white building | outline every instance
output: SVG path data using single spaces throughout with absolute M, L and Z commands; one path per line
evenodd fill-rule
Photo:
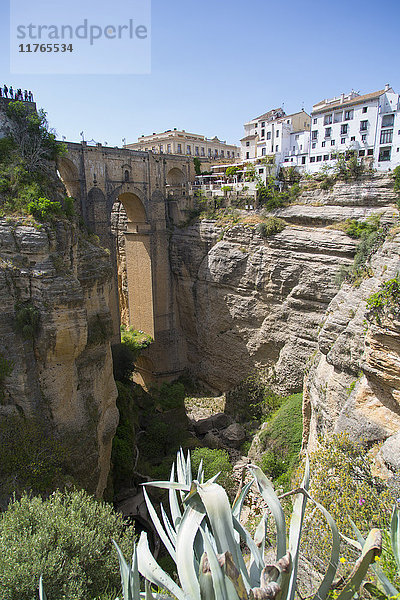
M 241 141 L 241 157 L 243 161 L 250 161 L 268 156 L 274 158 L 277 171 L 280 166 L 295 166 L 305 169 L 308 153 L 310 122 L 310 117 L 304 110 L 287 116 L 281 107 L 270 111 L 250 121 L 244 125 L 246 135 Z
M 182 154 L 210 160 L 221 159 L 234 159 L 240 157 L 240 149 L 234 145 L 230 145 L 216 137 L 209 139 L 202 135 L 189 133 L 184 130 L 173 129 L 164 132 L 140 137 L 137 142 L 125 145 L 125 148 L 143 151 L 151 151 L 155 153 Z
M 312 120 L 309 159 L 306 171 L 313 172 L 319 171 L 323 165 L 333 166 L 339 153 L 347 154 L 354 151 L 359 158 L 369 157 L 374 168 L 381 171 L 391 169 L 400 164 L 400 112 L 399 97 L 390 86 L 386 85 L 384 89 L 364 95 L 360 95 L 354 91 L 334 98 L 322 101 L 314 105 L 311 115 Z

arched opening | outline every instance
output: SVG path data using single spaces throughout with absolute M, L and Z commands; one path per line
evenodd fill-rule
M 69 196 L 74 198 L 80 201 L 81 193 L 81 189 L 80 184 L 79 173 L 78 169 L 74 163 L 70 160 L 64 157 L 60 157 L 57 162 L 57 166 L 61 179 L 63 182 Z
M 103 229 L 104 224 L 105 226 L 107 213 L 106 206 L 106 199 L 104 193 L 99 188 L 95 187 L 89 191 L 87 197 L 86 216 L 88 227 L 101 237 L 108 234 Z
M 175 167 L 168 172 L 166 180 L 168 186 L 179 186 L 185 183 L 185 176 L 182 170 L 179 169 Z
M 142 201 L 136 194 L 129 191 L 120 191 L 114 204 L 111 215 L 112 223 L 112 230 L 115 240 L 118 271 L 118 291 L 121 319 L 122 324 L 144 332 L 154 337 L 153 290 L 150 235 L 150 227 L 148 223 L 145 208 Z
M 125 182 L 129 182 L 130 177 L 129 170 L 125 170 L 124 173 L 124 180 Z

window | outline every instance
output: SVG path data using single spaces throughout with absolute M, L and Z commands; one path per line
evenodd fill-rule
M 315 162 L 315 157 L 313 156 L 314 157 L 310 157 L 310 162 Z
M 316 143 L 314 143 L 316 142 L 312 143 L 312 149 L 315 149 L 316 147 Z
M 293 152 L 295 152 L 295 146 L 293 146 L 292 149 Z
M 313 140 L 317 140 L 318 138 L 318 130 L 314 130 L 310 133 L 312 133 L 311 139 Z
M 303 165 L 306 164 L 306 158 L 304 155 L 302 158 L 302 163 Z
M 201 156 L 205 156 L 205 149 L 203 146 L 201 149 Z
M 382 128 L 385 127 L 392 127 L 394 123 L 394 116 L 392 113 L 391 115 L 387 115 L 383 116 L 382 121 Z
M 367 131 L 368 127 L 368 120 L 364 120 L 360 122 L 360 131 Z
M 276 145 L 275 150 L 277 153 L 279 151 L 279 147 L 280 146 Z
M 295 140 L 297 141 L 299 139 L 299 135 L 297 135 L 299 134 L 295 135 Z
M 359 157 L 365 156 L 365 150 L 360 150 L 358 153 Z
M 392 143 L 393 129 L 389 129 L 381 131 L 380 142 L 382 144 L 387 144 Z
M 331 127 L 327 127 L 325 130 L 325 138 L 329 138 L 331 137 L 331 133 L 332 129 Z
M 277 130 L 276 133 L 276 138 L 280 137 L 279 136 L 279 130 Z
M 353 118 L 353 112 L 355 112 L 351 109 L 344 112 L 344 119 L 345 121 L 354 119 Z
M 227 151 L 227 156 L 230 157 L 230 151 Z
M 334 123 L 337 123 L 342 121 L 343 113 L 344 112 L 339 112 L 334 114 Z
M 262 149 L 262 156 L 265 156 L 266 154 L 266 149 L 264 146 Z
M 324 147 L 326 146 L 326 141 L 325 140 L 321 142 L 323 143 L 321 144 L 323 148 Z
M 160 153 L 163 153 L 163 145 L 160 145 L 159 148 Z
M 208 152 L 208 156 L 211 157 L 212 153 L 212 151 L 209 147 Z
M 168 144 L 167 147 L 167 153 L 171 153 L 171 144 Z
M 381 147 L 379 152 L 379 156 L 378 160 L 379 162 L 390 161 L 391 155 L 391 147 Z
M 217 157 L 218 157 L 218 151 L 216 148 L 214 151 L 214 156 Z
M 355 136 L 353 136 L 349 139 L 351 139 L 351 141 L 355 141 Z
M 271 139 L 271 132 L 270 131 L 268 132 L 267 133 L 266 139 L 269 140 Z
M 341 138 L 341 144 L 345 144 L 346 140 L 345 138 Z
M 368 113 L 367 112 L 368 107 L 363 107 L 362 112 L 362 113 L 366 114 L 364 113 Z
M 260 168 L 258 172 L 260 173 L 258 174 L 263 174 L 264 173 L 264 169 L 262 168 Z
M 250 142 L 248 140 L 246 143 L 246 147 L 249 147 L 250 146 Z
M 265 126 L 265 122 L 262 122 L 261 125 L 262 128 L 266 127 Z
M 317 156 L 317 162 L 321 162 L 322 160 L 322 156 L 320 155 L 321 156 Z
M 189 156 L 191 153 L 191 149 L 190 145 L 187 145 L 187 151 L 186 151 Z
M 329 155 L 324 155 L 323 158 L 324 162 L 325 161 L 329 160 Z
M 365 142 L 366 142 L 367 138 L 367 134 L 363 134 L 362 137 L 362 141 Z
M 180 153 L 182 152 L 182 148 L 181 144 L 178 143 L 177 146 L 177 152 Z
M 331 146 L 334 146 L 335 144 L 335 140 L 331 140 Z
M 199 147 L 195 147 L 195 155 L 198 156 L 199 156 Z
M 328 114 L 324 116 L 324 125 L 328 125 L 332 124 L 332 114 Z
M 249 152 L 246 152 L 246 159 L 249 159 Z
M 257 128 L 258 127 L 258 123 L 255 123 L 254 127 Z
M 348 124 L 345 124 L 341 125 L 341 135 L 346 135 L 348 132 Z
M 373 150 L 372 148 L 367 150 L 367 154 L 368 156 L 372 156 L 373 154 Z
M 124 174 L 124 178 L 125 182 L 128 182 L 129 180 L 129 175 L 130 175 L 128 170 L 125 170 Z
M 314 118 L 313 120 L 313 124 L 316 124 L 317 122 L 317 118 Z
M 262 129 L 261 132 L 261 136 L 262 138 L 265 137 L 265 129 Z
M 221 156 L 223 159 L 225 155 L 225 151 L 223 149 L 221 152 Z

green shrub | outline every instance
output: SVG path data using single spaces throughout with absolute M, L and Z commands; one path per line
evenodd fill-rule
M 185 391 L 185 385 L 181 382 L 174 382 L 172 383 L 164 383 L 157 389 L 152 388 L 151 393 L 158 406 L 164 411 L 172 410 L 172 409 L 184 407 Z
M 75 215 L 74 198 L 70 197 L 65 197 L 64 200 L 63 207 L 65 215 L 69 218 L 71 218 Z
M 260 371 L 257 371 L 250 375 L 231 390 L 226 392 L 226 404 L 225 411 L 233 416 L 237 420 L 241 422 L 253 420 L 266 420 L 281 404 L 282 398 L 270 390 L 268 386 L 263 379 Z
M 13 366 L 12 362 L 5 358 L 5 357 L 0 351 L 0 385 L 2 385 L 3 384 L 6 377 L 10 376 L 13 370 Z
M 69 451 L 58 440 L 43 423 L 36 419 L 13 415 L 7 415 L 1 417 L 0 424 L 0 498 L 3 505 L 14 492 L 20 494 L 24 491 L 31 491 L 38 494 L 44 494 L 48 493 L 72 480 L 68 473 Z
M 393 503 L 399 494 L 388 483 L 372 475 L 372 462 L 366 448 L 350 439 L 346 434 L 339 434 L 321 440 L 318 449 L 310 455 L 311 479 L 310 495 L 316 500 L 324 504 L 337 522 L 340 532 L 354 539 L 354 533 L 350 523 L 351 518 L 364 536 L 370 528 L 375 527 L 388 530 Z M 321 568 L 321 560 L 329 561 L 331 539 L 325 523 L 319 514 L 308 512 L 306 516 L 304 553 L 306 558 L 317 568 Z M 394 562 L 390 549 L 387 545 L 380 564 L 389 574 Z M 354 549 L 348 545 L 343 545 L 343 557 L 350 562 L 355 558 Z M 399 580 L 393 584 L 398 586 Z M 383 561 L 385 553 L 387 558 Z M 301 474 L 299 471 L 298 482 Z
M 281 232 L 285 228 L 287 224 L 284 220 L 277 217 L 267 217 L 265 221 L 257 226 L 256 230 L 261 237 L 265 239 L 271 236 Z
M 368 275 L 370 271 L 367 263 L 371 256 L 383 242 L 386 236 L 387 231 L 386 227 L 380 227 L 380 218 L 377 214 L 362 222 L 351 220 L 346 221 L 344 230 L 347 235 L 360 240 L 355 253 L 353 264 L 351 267 L 342 267 L 339 273 L 337 282 L 339 285 L 345 280 L 356 283 Z
M 109 315 L 96 314 L 88 320 L 88 331 L 87 342 L 88 346 L 91 346 L 103 344 L 108 340 L 109 340 L 112 334 L 112 322 Z
M 334 171 L 337 178 L 346 181 L 357 179 L 365 172 L 365 167 L 363 161 L 358 159 L 358 157 L 353 153 L 349 153 L 347 156 L 343 154 L 338 155 L 336 164 L 334 168 Z
M 377 292 L 371 295 L 367 300 L 367 309 L 369 312 L 369 318 L 375 319 L 378 324 L 381 325 L 381 319 L 384 314 L 391 313 L 397 316 L 399 314 L 400 306 L 400 281 L 398 277 L 385 281 L 381 286 L 381 289 Z
M 260 466 L 267 469 L 266 473 L 278 483 L 287 486 L 290 482 L 294 469 L 297 465 L 301 448 L 303 427 L 302 412 L 302 394 L 298 393 L 290 396 L 283 400 L 281 405 L 271 418 L 267 425 L 262 431 L 259 436 L 264 449 L 267 454 L 265 459 L 263 454 Z
M 124 525 L 121 516 L 113 512 L 112 507 L 95 500 L 84 491 L 63 493 L 57 491 L 46 500 L 36 497 L 23 496 L 20 501 L 14 501 L 0 517 L 0 597 L 9 600 L 37 600 L 38 581 L 41 574 L 49 600 L 89 600 L 97 598 L 104 593 L 112 593 L 115 597 L 120 586 L 118 561 L 112 538 L 130 555 L 133 542 L 133 529 Z
M 121 343 L 129 349 L 134 355 L 135 359 L 137 358 L 142 350 L 146 348 L 153 342 L 153 338 L 148 334 L 140 330 L 136 330 L 132 328 L 126 328 L 122 326 L 121 329 Z
M 27 209 L 28 213 L 32 215 L 36 219 L 43 222 L 48 221 L 53 221 L 57 216 L 61 216 L 63 212 L 60 202 L 56 201 L 52 201 L 47 198 L 39 198 L 28 203 Z
M 137 407 L 134 396 L 134 390 L 138 387 L 133 384 L 128 385 L 117 381 L 116 383 L 118 391 L 117 404 L 120 417 L 116 433 L 113 439 L 112 456 L 113 480 L 115 490 L 119 490 L 123 486 L 128 487 L 132 485 L 133 472 L 134 468 L 135 448 L 136 440 L 135 427 L 138 418 Z
M 218 473 L 221 473 L 218 479 L 218 483 L 224 487 L 230 497 L 235 494 L 236 483 L 233 477 L 233 468 L 228 455 L 227 451 L 221 449 L 199 448 L 195 448 L 191 453 L 192 473 L 194 478 L 196 478 L 200 462 L 203 461 L 204 477 L 205 481 L 211 478 Z
M 22 303 L 17 303 L 15 307 L 15 325 L 17 330 L 22 336 L 25 339 L 33 340 L 38 333 L 40 322 L 40 314 L 39 309 L 32 304 L 33 303 L 29 301 Z

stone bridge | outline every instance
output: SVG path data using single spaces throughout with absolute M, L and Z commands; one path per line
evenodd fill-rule
M 109 249 L 115 270 L 114 286 L 110 309 L 113 316 L 115 339 L 119 339 L 119 327 L 121 322 L 151 335 L 155 341 L 138 361 L 139 382 L 147 383 L 175 378 L 185 367 L 185 354 L 176 319 L 175 300 L 169 260 L 169 239 L 171 226 L 183 220 L 192 207 L 192 200 L 188 192 L 189 184 L 194 178 L 193 158 L 184 156 L 162 155 L 120 148 L 109 148 L 101 145 L 89 146 L 85 143 L 67 143 L 66 155 L 59 160 L 58 170 L 69 194 L 79 202 L 82 216 L 89 229 L 99 236 L 101 244 Z

